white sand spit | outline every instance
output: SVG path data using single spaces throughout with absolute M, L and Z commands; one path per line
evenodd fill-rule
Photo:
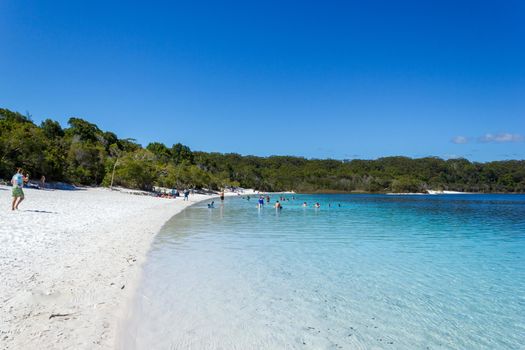
M 20 211 L 11 212 L 11 188 L 0 185 L 0 349 L 114 349 L 117 326 L 134 291 L 147 252 L 154 236 L 169 218 L 191 204 L 212 197 L 201 195 L 190 195 L 190 201 L 184 202 L 181 197 L 174 200 L 127 194 L 103 189 L 84 189 L 76 191 L 54 191 L 25 189 L 26 199 L 20 206 Z

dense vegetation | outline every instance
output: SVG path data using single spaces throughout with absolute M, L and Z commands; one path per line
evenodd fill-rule
M 115 133 L 100 130 L 96 125 L 79 118 L 71 118 L 66 129 L 57 122 L 47 119 L 38 126 L 33 123 L 30 117 L 4 109 L 0 109 L 0 178 L 9 179 L 17 166 L 21 166 L 35 179 L 44 174 L 48 181 L 59 181 L 85 185 L 110 186 L 114 172 L 114 185 L 148 190 L 155 186 L 174 188 L 191 187 L 216 189 L 228 186 L 238 186 L 266 191 L 293 190 L 300 192 L 362 191 L 373 192 L 420 192 L 426 189 L 483 192 L 525 192 L 525 160 L 515 160 L 478 163 L 462 159 L 445 160 L 433 157 L 414 159 L 403 157 L 390 157 L 373 160 L 354 160 L 350 161 L 307 159 L 301 157 L 283 156 L 260 157 L 231 154 L 196 152 L 179 143 L 169 147 L 161 143 L 151 143 L 144 148 L 132 139 L 119 139 Z

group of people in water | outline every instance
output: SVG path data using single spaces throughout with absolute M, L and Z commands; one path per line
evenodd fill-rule
M 320 208 L 321 206 L 319 202 L 317 202 L 314 204 L 314 208 Z M 307 202 L 303 202 L 303 207 L 308 207 L 308 206 Z M 328 203 L 328 207 L 330 208 L 332 206 L 331 203 Z M 341 204 L 340 203 L 336 206 L 341 207 Z
M 260 195 L 257 201 L 257 208 L 261 208 L 265 206 L 266 205 L 271 205 L 271 199 L 270 195 Z M 273 206 L 275 208 L 280 210 L 284 208 L 283 207 L 282 203 L 292 200 L 292 201 L 296 199 L 295 196 L 292 196 L 291 199 L 281 195 L 278 200 L 276 200 Z M 321 207 L 321 203 L 317 202 L 312 206 L 317 209 Z M 302 205 L 304 208 L 308 207 L 308 204 L 305 200 Z M 248 202 L 251 198 L 248 194 L 248 196 L 241 198 L 248 200 Z M 328 208 L 332 207 L 332 203 L 328 203 Z M 340 203 L 336 206 L 341 207 Z
M 270 201 L 271 199 L 269 195 L 264 196 L 260 195 L 258 200 L 257 207 L 258 208 L 263 208 L 265 204 L 265 200 L 267 205 L 270 205 Z M 274 203 L 274 208 L 281 210 L 283 207 L 281 203 L 281 201 L 283 202 L 288 200 L 290 200 L 282 196 Z M 246 200 L 250 200 L 250 196 L 247 196 Z M 295 197 L 292 198 L 295 199 Z
M 223 202 L 225 198 L 225 196 L 224 191 L 221 191 L 219 195 L 220 197 L 221 202 Z M 207 204 L 208 208 L 210 209 L 215 208 L 215 203 L 213 200 L 212 202 Z
M 266 205 L 271 207 L 271 198 L 269 194 L 263 195 L 261 194 L 257 199 L 256 207 L 260 209 Z M 273 205 L 273 207 L 278 210 L 282 210 L 284 202 L 294 201 L 296 199 L 295 195 L 290 198 L 280 194 L 278 201 L 277 199 Z M 321 204 L 318 202 L 313 203 L 313 208 L 317 209 L 321 208 Z M 250 201 L 252 197 L 250 195 L 242 196 L 242 199 Z M 215 201 L 211 201 L 213 202 L 207 204 L 208 208 L 214 208 Z M 221 192 L 220 195 L 221 202 L 224 201 L 224 192 Z M 303 209 L 309 206 L 305 200 L 302 204 Z M 326 207 L 330 208 L 332 207 L 332 203 L 328 203 Z M 341 203 L 337 203 L 337 207 L 341 207 Z

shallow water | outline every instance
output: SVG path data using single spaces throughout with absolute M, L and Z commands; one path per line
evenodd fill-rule
M 169 221 L 156 238 L 144 269 L 144 276 L 134 304 L 133 318 L 126 327 L 124 344 L 126 349 L 484 349 L 524 349 L 525 339 L 525 195 L 451 195 L 429 196 L 341 195 L 298 195 L 295 200 L 286 201 L 281 212 L 269 207 L 258 210 L 255 199 L 230 198 L 214 209 L 208 209 L 205 202 L 189 208 Z M 313 202 L 321 202 L 321 209 L 311 208 Z M 310 207 L 302 208 L 302 201 L 307 201 Z

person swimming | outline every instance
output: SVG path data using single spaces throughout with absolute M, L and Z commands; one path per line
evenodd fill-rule
M 320 208 L 320 204 L 318 202 L 315 204 L 315 208 Z
M 210 208 L 214 208 L 214 201 L 213 201 L 207 205 L 209 209 Z
M 303 202 L 303 206 L 302 204 L 303 207 L 307 207 L 307 202 Z

